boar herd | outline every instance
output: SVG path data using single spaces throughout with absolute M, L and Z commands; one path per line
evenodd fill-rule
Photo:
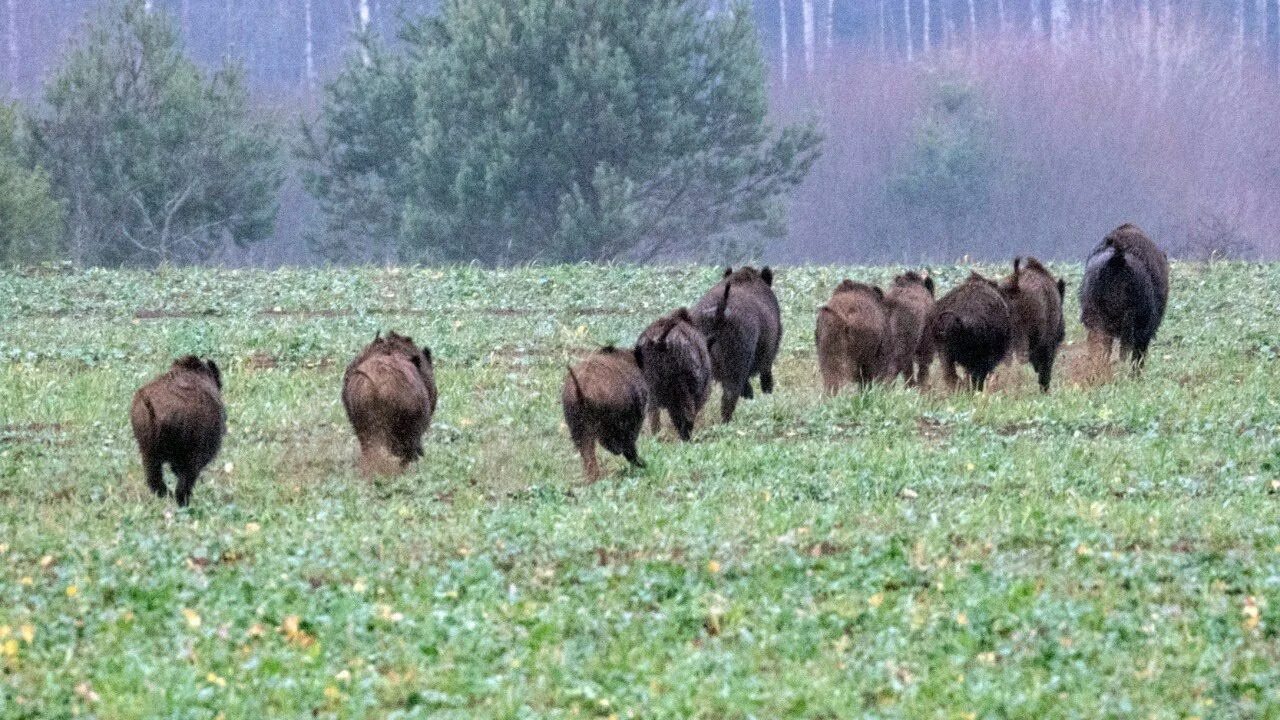
M 861 387 L 902 379 L 909 388 L 926 386 L 935 356 L 940 362 L 944 385 L 952 391 L 961 384 L 957 367 L 966 373 L 968 385 L 980 392 L 999 363 L 1017 360 L 1031 364 L 1042 392 L 1049 392 L 1055 359 L 1065 335 L 1062 307 L 1067 285 L 1035 258 L 1016 258 L 1010 274 L 997 282 L 975 272 L 936 301 L 932 277 L 911 270 L 895 277 L 887 292 L 876 286 L 844 279 L 817 312 L 815 338 L 822 389 L 832 396 L 848 383 Z M 645 466 L 636 446 L 646 420 L 656 434 L 664 411 L 681 440 L 688 441 L 714 382 L 721 386 L 721 421 L 730 422 L 740 400 L 754 397 L 753 378 L 759 378 L 760 392 L 771 393 L 775 385 L 773 370 L 782 338 L 781 314 L 771 268 L 732 268 L 693 306 L 672 311 L 645 328 L 632 348 L 603 347 L 568 368 L 561 395 L 565 423 L 589 483 L 601 477 L 596 445 L 640 468 Z M 422 440 L 436 410 L 438 396 L 431 350 L 396 332 L 377 336 L 355 356 L 344 372 L 341 400 L 359 445 L 362 470 L 373 473 L 395 472 L 423 456 Z M 197 476 L 217 455 L 227 428 L 220 370 L 213 361 L 186 355 L 134 394 L 130 417 L 150 489 L 162 498 L 169 494 L 162 470 L 167 463 L 178 481 L 174 495 L 179 505 L 188 505 Z M 1128 223 L 1111 232 L 1088 256 L 1079 298 L 1091 359 L 1108 363 L 1118 340 L 1122 357 L 1139 373 L 1166 310 L 1169 288 L 1168 257 L 1137 227 Z

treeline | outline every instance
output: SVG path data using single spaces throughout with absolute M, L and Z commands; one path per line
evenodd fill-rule
M 14 219 L 0 214 L 0 261 L 21 262 L 52 258 L 105 266 L 205 262 L 271 236 L 288 156 L 297 161 L 306 188 L 324 213 L 311 245 L 329 260 L 507 264 L 747 253 L 780 232 L 785 198 L 805 177 L 819 153 L 820 136 L 810 124 L 769 127 L 764 67 L 755 26 L 745 7 L 714 13 L 704 0 L 664 0 L 652 3 L 601 3 L 596 0 L 447 0 L 440 13 L 405 21 L 390 44 L 368 32 L 325 91 L 318 117 L 294 133 L 251 112 L 243 65 L 230 60 L 206 73 L 187 56 L 175 21 L 150 0 L 115 0 L 93 18 L 84 37 L 51 76 L 41 101 L 22 116 L 6 111 L 0 148 L 5 185 L 16 185 Z
M 1000 43 L 1015 41 L 1061 45 L 1081 40 L 1114 39 L 1116 30 L 1135 22 L 1142 31 L 1141 46 L 1153 57 L 1169 53 L 1189 33 L 1209 32 L 1243 64 L 1256 64 L 1280 72 L 1280 0 L 752 0 L 751 4 L 767 57 L 782 79 L 795 80 L 823 71 L 825 57 L 851 55 L 895 62 L 924 60 L 935 54 L 959 50 L 973 54 Z M 242 59 L 251 90 L 275 95 L 312 96 L 342 64 L 356 34 L 366 30 L 391 38 L 403 19 L 437 12 L 441 0 L 151 0 L 152 7 L 170 14 L 181 31 L 193 59 L 204 65 L 216 64 L 224 55 Z M 5 35 L 5 80 L 16 96 L 35 96 L 48 70 L 56 65 L 69 40 L 81 28 L 88 3 L 53 3 L 42 0 L 4 0 L 0 10 L 0 31 Z M 713 12 L 733 4 L 728 0 L 708 3 Z

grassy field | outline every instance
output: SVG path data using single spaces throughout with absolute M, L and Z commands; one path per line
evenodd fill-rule
M 560 418 L 559 389 L 565 363 L 600 342 L 630 343 L 652 317 L 698 297 L 718 277 L 715 268 L 565 268 L 414 270 L 0 274 L 0 718 L 216 718 L 316 717 L 919 718 L 1280 717 L 1280 370 L 1280 265 L 1175 265 L 1171 306 L 1145 378 L 1037 394 L 1028 368 L 1005 374 L 992 395 L 921 394 L 898 387 L 820 398 L 812 340 L 814 310 L 843 275 L 887 281 L 893 268 L 782 268 L 777 281 L 786 327 L 777 394 L 744 403 L 732 425 L 714 423 L 714 398 L 692 445 L 675 443 L 671 430 L 642 439 L 643 472 L 610 457 L 603 482 L 585 488 Z M 339 401 L 342 366 L 379 328 L 405 331 L 434 348 L 442 397 L 423 463 L 401 478 L 363 481 Z M 230 435 L 185 512 L 147 495 L 127 419 L 132 390 L 187 351 L 211 355 L 223 364 Z M 1068 356 L 1082 341 L 1074 295 L 1079 266 L 1061 266 L 1069 281 Z M 954 267 L 936 273 L 944 290 L 968 272 Z

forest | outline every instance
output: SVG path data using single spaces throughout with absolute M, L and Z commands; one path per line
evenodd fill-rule
M 741 57 L 759 53 L 771 127 L 810 125 L 822 139 L 802 180 L 752 233 L 709 244 L 695 237 L 631 259 L 684 256 L 716 260 L 759 255 L 774 261 L 924 261 L 1008 255 L 1012 240 L 1045 256 L 1077 258 L 1110 228 L 1126 220 L 1144 225 L 1178 254 L 1189 256 L 1275 256 L 1280 205 L 1280 1 L 1188 2 L 1177 0 L 757 0 L 748 7 L 758 42 Z M 307 189 L 308 164 L 300 129 L 316 123 L 344 70 L 369 58 L 361 37 L 373 37 L 390 56 L 403 49 L 405 29 L 442 12 L 443 3 L 424 0 L 145 0 L 147 10 L 170 19 L 181 51 L 209 74 L 231 58 L 242 77 L 246 115 L 274 132 L 278 208 L 263 208 L 254 222 L 270 226 L 247 243 L 214 238 L 218 247 L 198 260 L 230 265 L 272 266 L 358 259 L 442 260 L 408 252 L 386 237 L 360 236 L 355 255 L 325 219 L 324 201 Z M 54 77 L 74 48 L 82 47 L 104 3 L 4 0 L 0 15 L 5 42 L 3 79 L 20 115 L 46 112 Z M 694 2 L 711 18 L 733 13 L 734 2 Z M 706 228 L 680 227 L 671 232 L 699 234 Z M 563 253 L 541 259 L 595 258 Z M 81 258 L 90 264 L 134 261 Z

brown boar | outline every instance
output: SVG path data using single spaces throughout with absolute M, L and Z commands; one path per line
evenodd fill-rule
M 611 453 L 622 456 L 634 466 L 642 468 L 646 465 L 638 455 L 636 444 L 643 425 L 646 407 L 649 401 L 648 385 L 642 372 L 643 358 L 638 350 L 625 351 L 608 345 L 569 368 L 562 391 L 562 402 L 565 420 L 573 443 L 581 457 L 587 483 L 594 483 L 600 478 L 600 472 L 595 447 L 597 442 Z
M 1041 392 L 1049 392 L 1053 367 L 1060 346 L 1065 337 L 1062 302 L 1065 291 L 1065 281 L 1054 277 L 1050 271 L 1034 257 L 1025 259 L 1015 258 L 1012 273 L 1000 283 L 1000 289 L 1010 307 L 1013 330 L 1009 358 L 1025 358 L 1036 371 Z
M 1164 317 L 1169 293 L 1169 266 L 1167 256 L 1141 229 L 1132 224 L 1125 224 L 1108 234 L 1089 256 L 1079 294 L 1082 322 L 1088 332 L 1088 342 L 1092 361 L 1101 364 L 1109 363 L 1115 341 L 1119 340 L 1121 357 L 1129 361 L 1136 373 L 1141 371 L 1150 345 Z
M 860 388 L 866 388 L 871 382 L 885 377 L 891 355 L 889 351 L 888 314 L 883 291 L 877 287 L 845 279 L 834 291 L 827 303 L 819 308 L 815 333 L 819 366 L 825 392 L 834 396 L 846 382 L 857 383 Z
M 219 452 L 226 429 L 226 414 L 221 394 L 222 386 L 221 374 L 215 361 L 188 355 L 175 360 L 168 371 L 136 391 L 131 404 L 130 421 L 141 456 L 149 488 L 159 497 L 166 497 L 169 492 L 163 476 L 163 466 L 167 463 L 178 480 L 175 495 L 179 506 L 187 507 L 198 475 Z
M 693 325 L 693 318 L 686 308 L 680 308 L 650 325 L 639 337 L 636 347 L 641 359 L 641 367 L 649 389 L 649 418 L 652 431 L 656 433 L 659 428 L 661 411 L 666 410 L 681 440 L 689 440 L 698 415 L 708 399 L 711 379 L 711 360 L 703 334 Z
M 931 339 L 925 334 L 925 327 L 935 302 L 935 285 L 932 277 L 911 270 L 896 277 L 886 296 L 889 313 L 889 328 L 891 355 L 890 372 L 895 376 L 901 376 L 909 386 L 921 386 L 928 382 L 929 369 L 934 355 Z
M 380 333 L 351 362 L 344 373 L 342 399 L 346 414 L 359 442 L 362 469 L 366 472 L 385 472 L 402 469 L 423 456 L 422 437 L 429 427 L 436 409 L 438 396 L 432 353 L 428 347 L 417 347 L 411 338 L 392 331 L 385 338 Z M 393 462 L 394 468 L 387 465 L 388 456 Z
M 750 399 L 754 396 L 750 378 L 759 375 L 762 392 L 769 394 L 774 388 L 773 365 L 777 355 L 782 335 L 780 307 L 772 288 L 773 272 L 768 266 L 759 271 L 752 267 L 743 267 L 735 271 L 726 269 L 722 279 L 694 306 L 693 313 L 697 326 L 706 339 L 712 362 L 712 376 L 722 386 L 721 417 L 726 422 L 732 419 L 739 397 Z
M 1012 337 L 1012 319 L 1008 304 L 995 282 L 974 272 L 967 280 L 949 292 L 935 304 L 928 323 L 927 332 L 941 361 L 945 381 L 949 389 L 954 389 L 958 381 L 956 370 L 957 363 L 968 373 L 972 386 L 980 392 L 985 388 L 986 379 L 1006 355 Z

